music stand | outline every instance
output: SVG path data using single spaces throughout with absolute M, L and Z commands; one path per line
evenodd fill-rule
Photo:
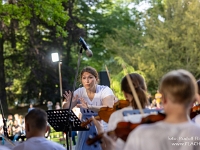
M 72 110 L 69 111 L 69 109 L 61 109 L 57 110 L 47 110 L 48 122 L 54 129 L 57 132 L 61 131 L 66 133 L 66 143 L 68 148 L 68 132 L 70 135 L 72 130 L 73 131 L 85 131 L 90 129 L 85 127 L 81 127 L 81 123 L 80 119 L 76 116 Z M 71 131 L 69 133 L 69 128 Z M 69 120 L 69 123 L 65 123 L 68 122 Z M 69 127 L 70 125 L 70 128 Z
M 143 109 L 143 112 L 147 114 L 155 114 L 162 113 L 165 111 L 162 109 Z M 124 110 L 123 112 L 123 116 L 133 115 L 136 114 L 140 114 L 140 110 L 138 109 L 134 109 L 136 110 Z

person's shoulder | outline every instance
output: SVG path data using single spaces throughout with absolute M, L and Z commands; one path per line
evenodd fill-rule
M 10 150 L 8 147 L 0 145 L 0 150 Z
M 20 143 L 12 148 L 12 150 L 23 150 L 24 144 L 26 143 L 23 142 L 21 143 Z
M 62 145 L 58 143 L 51 141 L 49 141 L 50 144 L 49 145 L 50 147 L 54 147 L 55 150 L 65 150 L 65 147 Z
M 123 113 L 122 109 L 114 111 L 111 115 L 110 118 L 116 118 L 120 115 L 122 115 L 122 111 Z
M 192 121 L 188 123 L 188 125 L 191 129 L 196 130 L 199 134 L 200 132 L 200 124 L 199 124 L 195 122 L 192 122 Z
M 112 91 L 110 87 L 103 85 L 97 85 L 97 90 L 100 91 Z
M 97 88 L 101 89 L 110 88 L 108 86 L 102 85 L 97 84 Z
M 84 92 L 85 90 L 85 88 L 84 87 L 81 87 L 77 88 L 74 92 L 74 94 L 78 94 L 78 95 Z

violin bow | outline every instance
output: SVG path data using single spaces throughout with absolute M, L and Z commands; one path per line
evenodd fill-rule
M 110 85 L 111 88 L 114 94 L 115 95 L 116 95 L 114 90 L 113 85 L 111 81 L 111 79 L 107 66 L 105 64 L 105 68 L 109 79 Z
M 105 64 L 105 67 L 109 80 L 111 88 L 112 88 L 112 84 L 109 72 L 107 66 Z
M 127 80 L 132 92 L 134 98 L 138 107 L 141 114 L 144 115 L 144 111 L 143 110 L 140 102 L 136 92 L 135 89 L 135 88 L 131 81 L 130 75 L 127 73 L 126 73 L 124 64 L 122 65 L 124 72 L 124 73 L 126 76 Z

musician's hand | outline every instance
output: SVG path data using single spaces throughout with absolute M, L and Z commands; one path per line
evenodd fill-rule
M 88 109 L 88 105 L 86 101 L 85 103 L 85 100 L 83 98 L 79 98 L 80 102 L 82 103 L 80 104 L 75 105 L 80 108 L 81 107 L 87 109 Z
M 61 107 L 65 108 L 68 108 L 69 107 L 70 99 L 71 101 L 72 92 L 70 91 L 65 91 L 64 95 L 63 93 L 64 98 L 65 98 L 63 102 L 63 106 Z M 78 98 L 78 95 L 74 96 L 72 99 L 72 103 L 76 102 Z
M 115 142 L 112 138 L 107 135 L 107 133 L 104 133 L 102 139 L 102 144 L 103 142 L 102 147 L 102 149 L 105 150 L 115 150 L 116 148 Z
M 103 133 L 104 130 L 102 124 L 100 124 L 100 122 L 93 117 L 95 116 L 92 116 L 92 120 L 94 124 L 96 127 L 98 134 Z

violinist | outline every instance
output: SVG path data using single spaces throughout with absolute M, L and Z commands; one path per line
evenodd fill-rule
M 125 120 L 123 115 L 123 111 L 128 110 L 138 109 L 138 107 L 134 98 L 132 94 L 132 92 L 127 80 L 126 76 L 124 76 L 121 82 L 121 90 L 123 91 L 124 97 L 128 100 L 130 104 L 129 106 L 116 111 L 112 113 L 109 119 L 108 126 L 108 131 L 112 131 L 113 130 L 117 127 L 117 123 L 123 121 L 127 121 L 129 120 Z M 136 73 L 131 73 L 129 75 L 131 79 L 131 84 L 133 84 L 135 88 L 135 90 L 141 104 L 142 108 L 145 108 L 147 104 L 147 89 L 146 84 L 144 79 L 140 74 Z M 115 150 L 122 150 L 124 146 L 124 140 L 123 142 L 120 138 L 116 138 L 115 134 L 114 136 L 113 134 L 111 137 L 116 140 L 116 146 Z M 103 131 L 93 117 L 93 120 L 95 124 L 97 127 L 99 133 Z M 134 118 L 134 114 L 131 119 L 131 122 L 136 122 L 134 123 L 141 121 L 137 118 Z M 107 146 L 103 141 L 102 146 L 102 147 L 104 150 L 106 146 L 107 148 Z M 141 119 L 142 116 L 138 117 Z
M 82 120 L 84 120 L 93 116 L 97 116 L 99 111 L 101 107 L 113 107 L 114 103 L 114 99 L 115 97 L 112 90 L 109 87 L 101 85 L 98 85 L 98 81 L 99 79 L 97 71 L 93 68 L 89 66 L 84 68 L 83 69 L 80 74 L 80 79 L 83 86 L 74 91 L 71 108 L 72 107 L 73 109 L 75 106 L 79 107 L 82 114 Z M 88 136 L 97 132 L 95 126 L 93 125 L 89 127 L 89 131 L 79 131 L 78 134 L 78 139 L 75 148 L 75 150 L 90 150 L 94 149 L 97 150 L 101 150 L 101 146 L 98 143 L 96 148 L 87 145 L 86 142 Z M 72 93 L 71 91 L 65 91 L 64 98 L 65 96 L 65 100 L 63 104 L 63 108 L 69 108 L 69 105 Z M 101 121 L 101 126 L 105 125 L 106 127 L 106 124 Z
M 191 73 L 185 70 L 175 70 L 170 72 L 163 76 L 160 83 L 160 91 L 162 95 L 162 100 L 164 109 L 166 114 L 166 118 L 162 121 L 157 122 L 152 124 L 147 124 L 139 126 L 129 134 L 124 150 L 155 150 L 153 149 L 166 150 L 168 149 L 173 150 L 195 150 L 200 149 L 200 127 L 192 122 L 189 117 L 190 107 L 194 100 L 197 93 L 197 87 L 195 79 Z
M 196 102 L 194 102 L 198 104 L 191 109 L 197 109 L 194 111 L 198 111 L 199 113 L 200 109 L 200 80 L 197 80 L 198 93 L 196 97 Z M 200 114 L 196 115 L 195 113 L 196 116 L 191 120 L 198 124 L 200 124 Z

